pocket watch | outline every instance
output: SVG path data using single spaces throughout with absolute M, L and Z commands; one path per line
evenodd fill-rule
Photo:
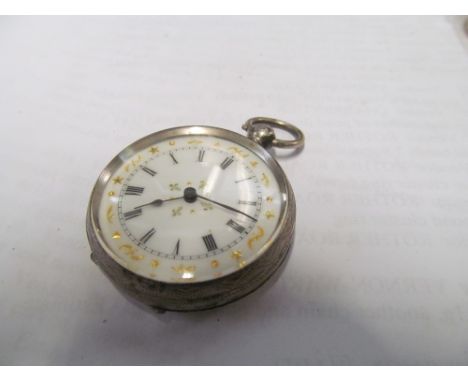
M 236 300 L 255 290 L 271 277 L 285 258 L 292 243 L 295 224 L 295 201 L 293 192 L 285 174 L 271 153 L 271 148 L 298 148 L 304 144 L 304 134 L 292 124 L 272 118 L 257 117 L 248 120 L 242 127 L 247 133 L 247 137 L 222 128 L 198 125 L 171 128 L 151 134 L 129 145 L 110 161 L 100 175 L 92 191 L 87 213 L 86 228 L 92 253 L 91 258 L 120 290 L 140 302 L 160 310 L 188 311 L 214 308 Z M 274 129 L 281 129 L 292 135 L 293 140 L 276 139 Z

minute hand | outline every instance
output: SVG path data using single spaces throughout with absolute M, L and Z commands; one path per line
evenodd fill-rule
M 236 212 L 245 216 L 256 222 L 257 222 L 257 219 L 249 215 L 248 214 L 229 206 L 224 204 L 210 199 L 200 195 L 198 195 L 198 197 L 207 201 L 218 205 L 229 210 Z

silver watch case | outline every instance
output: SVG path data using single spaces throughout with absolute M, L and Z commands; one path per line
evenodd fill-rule
M 100 175 L 92 191 L 86 217 L 86 230 L 92 252 L 91 257 L 116 287 L 129 296 L 144 304 L 161 310 L 182 311 L 204 310 L 221 306 L 236 300 L 252 292 L 263 284 L 274 274 L 286 257 L 294 236 L 296 207 L 293 191 L 284 172 L 277 162 L 266 149 L 255 142 L 237 133 L 217 127 L 195 125 L 167 129 L 149 135 L 133 143 L 120 152 L 105 168 Z M 232 273 L 216 279 L 201 282 L 179 283 L 161 282 L 138 275 L 125 268 L 113 259 L 111 250 L 99 235 L 100 229 L 98 218 L 99 203 L 102 199 L 105 186 L 114 172 L 124 163 L 138 152 L 145 148 L 176 136 L 214 136 L 232 141 L 256 153 L 271 169 L 278 182 L 283 203 L 278 224 L 272 236 L 259 251 L 256 259 L 244 267 Z

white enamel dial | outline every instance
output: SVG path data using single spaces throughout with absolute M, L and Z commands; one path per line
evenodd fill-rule
M 208 281 L 230 274 L 254 261 L 274 234 L 280 217 L 285 198 L 272 171 L 260 157 L 248 148 L 228 140 L 211 136 L 183 135 L 159 142 L 155 142 L 137 152 L 122 152 L 120 156 L 124 159 L 122 165 L 109 175 L 99 205 L 99 236 L 109 249 L 113 258 L 124 267 L 141 276 L 164 282 L 177 283 Z

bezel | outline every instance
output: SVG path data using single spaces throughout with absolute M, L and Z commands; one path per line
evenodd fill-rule
M 284 172 L 276 161 L 267 150 L 253 141 L 237 133 L 218 127 L 198 125 L 171 128 L 153 133 L 138 140 L 129 145 L 110 161 L 101 173 L 93 189 L 89 204 L 87 218 L 87 233 L 93 253 L 93 259 L 113 281 L 118 286 L 122 288 L 141 301 L 150 305 L 169 310 L 190 310 L 203 309 L 221 305 L 250 292 L 255 289 L 270 277 L 285 257 L 292 240 L 294 230 L 295 210 L 294 195 Z M 186 283 L 176 282 L 164 282 L 148 278 L 132 272 L 126 268 L 124 261 L 120 259 L 108 245 L 100 233 L 101 229 L 99 222 L 99 206 L 104 194 L 105 187 L 116 170 L 140 151 L 151 146 L 179 136 L 203 136 L 216 137 L 231 141 L 252 151 L 267 165 L 277 180 L 281 199 L 281 207 L 278 222 L 271 236 L 267 241 L 256 253 L 256 258 L 244 267 L 232 273 L 207 281 L 191 281 Z M 213 298 L 219 294 L 213 287 L 222 285 L 224 290 L 231 282 L 242 280 L 248 284 L 240 289 L 238 284 L 230 288 L 240 290 L 229 298 Z M 167 291 L 173 289 L 173 293 L 163 296 Z M 128 282 L 129 278 L 134 280 L 131 287 Z M 195 298 L 194 292 L 200 294 L 199 298 Z M 211 288 L 214 293 L 207 293 Z M 159 291 L 152 293 L 148 290 Z

